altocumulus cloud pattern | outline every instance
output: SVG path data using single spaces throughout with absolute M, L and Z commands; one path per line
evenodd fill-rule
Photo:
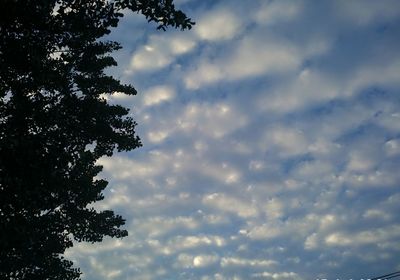
M 115 54 L 120 66 L 110 70 L 125 82 L 134 84 L 141 94 L 134 98 L 114 95 L 110 101 L 128 106 L 139 124 L 139 133 L 145 146 L 134 152 L 101 159 L 104 171 L 101 175 L 111 181 L 104 202 L 95 206 L 100 209 L 113 209 L 126 218 L 130 236 L 121 240 L 107 240 L 100 245 L 79 244 L 66 254 L 82 267 L 85 280 L 104 279 L 126 280 L 135 279 L 361 279 L 400 270 L 400 187 L 400 0 L 333 1 L 305 1 L 231 0 L 209 1 L 179 0 L 176 4 L 197 22 L 196 26 L 189 32 L 168 31 L 160 32 L 136 15 L 128 15 L 111 37 L 123 43 L 125 49 Z

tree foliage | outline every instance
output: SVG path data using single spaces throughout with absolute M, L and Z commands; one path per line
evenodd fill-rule
M 182 12 L 174 8 L 173 0 L 1 0 L 0 19 L 0 279 L 79 279 L 80 271 L 61 255 L 72 245 L 74 241 L 100 242 L 104 236 L 123 237 L 127 235 L 127 231 L 120 228 L 124 223 L 123 218 L 109 210 L 98 212 L 89 205 L 104 198 L 102 192 L 107 185 L 107 181 L 95 178 L 102 168 L 95 163 L 101 156 L 111 156 L 114 151 L 128 151 L 141 146 L 140 140 L 135 133 L 135 122 L 128 114 L 128 109 L 121 106 L 108 104 L 105 95 L 120 92 L 130 95 L 136 94 L 136 90 L 105 74 L 104 69 L 117 64 L 110 54 L 121 47 L 118 42 L 100 40 L 109 33 L 112 27 L 116 27 L 124 9 L 143 14 L 148 20 L 157 22 L 158 28 L 164 30 L 169 26 L 189 30 L 194 23 Z

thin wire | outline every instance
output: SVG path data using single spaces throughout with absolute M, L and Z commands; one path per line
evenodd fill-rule
M 397 271 L 395 272 L 381 276 L 372 278 L 370 280 L 386 279 L 389 279 L 394 278 L 400 276 L 400 271 Z
M 398 275 L 394 275 L 390 277 L 386 277 L 385 279 L 389 279 L 397 277 L 400 277 L 400 274 L 396 274 Z

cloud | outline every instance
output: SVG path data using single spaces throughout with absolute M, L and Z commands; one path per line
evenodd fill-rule
M 397 239 L 400 235 L 400 229 L 399 225 L 395 225 L 384 228 L 372 230 L 363 231 L 350 234 L 342 232 L 333 233 L 329 235 L 325 238 L 325 243 L 330 246 L 352 246 L 350 247 L 358 246 L 366 244 L 377 244 L 392 240 L 393 239 Z
M 265 209 L 266 214 L 269 219 L 276 219 L 282 217 L 284 213 L 284 208 L 285 208 L 282 201 L 276 198 L 271 198 L 270 200 L 266 202 Z
M 353 171 L 358 172 L 367 171 L 374 167 L 376 164 L 372 159 L 367 157 L 365 154 L 359 153 L 355 152 L 357 153 L 351 153 L 350 155 L 350 159 L 347 167 L 349 171 Z
M 293 174 L 297 177 L 295 178 L 300 178 L 304 180 L 307 180 L 307 178 L 323 177 L 327 177 L 330 175 L 335 173 L 334 167 L 330 162 L 317 160 L 315 161 L 310 161 L 299 164 L 293 171 Z
M 286 113 L 300 110 L 304 110 L 306 106 L 312 106 L 316 104 L 332 100 L 341 95 L 341 89 L 335 82 L 326 77 L 321 73 L 308 69 L 304 69 L 295 76 L 292 81 L 291 77 L 287 79 L 288 83 L 281 85 L 284 87 L 275 89 L 273 93 L 266 96 L 262 96 L 259 104 L 262 110 L 282 113 Z
M 219 257 L 215 255 L 191 255 L 183 253 L 178 255 L 177 260 L 175 266 L 179 268 L 202 268 L 210 266 L 215 264 L 219 261 Z
M 275 75 L 284 73 L 296 69 L 300 64 L 302 59 L 301 54 L 298 49 L 287 42 L 278 37 L 264 36 L 260 38 L 260 33 L 251 34 L 240 40 L 234 42 L 227 54 L 221 59 L 217 60 L 203 59 L 185 76 L 184 80 L 185 84 L 188 89 L 197 89 L 201 86 L 211 84 L 221 80 L 229 80 L 242 79 L 262 75 Z
M 352 95 L 357 94 L 362 90 L 370 86 L 374 86 L 381 85 L 387 87 L 395 85 L 399 85 L 400 60 L 398 59 L 389 58 L 384 64 L 381 59 L 379 62 L 374 59 L 360 66 L 354 72 L 350 78 L 347 82 L 347 86 L 344 90 L 348 95 Z M 383 52 L 385 50 L 378 50 Z
M 113 158 L 102 158 L 97 162 L 101 165 L 106 169 L 112 172 L 113 177 L 117 178 L 121 180 L 123 179 L 127 179 L 135 177 L 145 177 L 154 176 L 162 171 L 160 166 L 161 162 L 154 162 L 160 158 L 153 158 L 153 163 L 150 162 L 148 165 L 144 165 L 143 162 L 138 162 L 132 159 L 121 157 L 115 157 Z
M 192 39 L 183 35 L 168 35 L 170 36 L 162 35 L 154 35 L 149 38 L 147 43 L 136 51 L 132 57 L 129 69 L 125 71 L 129 73 L 137 71 L 154 71 L 165 67 L 172 63 L 176 58 L 178 56 L 188 53 L 196 46 L 196 42 Z
M 249 77 L 262 74 L 267 75 L 273 73 L 287 72 L 297 67 L 300 63 L 301 59 L 296 48 L 290 45 L 290 42 L 285 42 L 278 38 L 271 37 L 266 40 L 263 38 L 249 36 L 243 39 L 239 44 L 237 48 L 233 53 L 231 58 L 226 66 L 226 72 L 230 79 Z
M 163 85 L 164 86 L 157 86 L 153 87 L 146 91 L 143 95 L 144 96 L 143 101 L 144 105 L 147 106 L 157 105 L 170 100 L 174 98 L 175 94 L 175 92 L 173 88 L 172 87 Z
M 235 15 L 232 11 L 225 9 L 220 8 L 206 13 L 201 16 L 198 20 L 194 29 L 197 35 L 201 40 L 214 41 L 220 41 L 232 39 L 236 34 L 240 32 L 242 23 L 241 22 L 241 18 L 239 15 Z
M 275 224 L 271 223 L 271 224 L 258 225 L 254 227 L 249 230 L 243 230 L 245 229 L 240 230 L 240 233 L 245 235 L 249 238 L 253 240 L 266 240 L 275 238 L 281 236 L 283 232 L 283 226 L 279 224 Z
M 246 115 L 242 114 L 239 108 L 223 102 L 212 104 L 205 103 L 201 104 L 193 103 L 186 106 L 181 116 L 176 117 L 179 128 L 183 131 L 192 132 L 195 130 L 213 138 L 221 138 L 234 131 L 246 125 L 247 121 Z M 236 122 L 231 121 L 234 116 Z
M 304 132 L 299 129 L 292 127 L 279 126 L 275 126 L 267 129 L 264 134 L 259 144 L 260 148 L 263 150 L 270 150 L 284 157 L 297 155 L 306 153 L 309 142 Z
M 198 228 L 200 225 L 198 221 L 195 218 L 188 216 L 164 217 L 162 216 L 153 216 L 146 219 L 138 219 L 133 222 L 133 225 L 136 231 L 153 238 L 154 237 L 158 237 L 163 236 L 167 234 L 172 231 L 187 229 L 193 230 Z
M 203 204 L 216 208 L 220 210 L 236 214 L 240 217 L 250 217 L 258 215 L 258 209 L 249 202 L 243 201 L 233 197 L 226 195 L 218 193 L 208 195 L 204 196 L 202 200 Z
M 346 0 L 336 1 L 335 3 L 338 10 L 338 15 L 343 18 L 344 18 L 353 23 L 360 25 L 365 25 L 370 24 L 376 21 L 385 21 L 394 19 L 400 15 L 399 6 L 400 8 L 398 1 L 394 0 L 373 1 L 373 0 L 362 1 L 362 2 L 353 0 L 349 1 Z
M 400 154 L 400 139 L 391 139 L 386 142 L 385 145 L 384 149 L 388 156 L 394 156 Z
M 310 250 L 318 248 L 318 242 L 317 235 L 316 233 L 312 233 L 311 235 L 307 237 L 304 243 L 304 247 L 306 250 Z
M 267 272 L 264 272 L 260 273 L 256 273 L 252 275 L 253 277 L 265 279 L 299 279 L 299 275 L 297 273 L 291 272 L 285 272 L 273 273 Z
M 219 259 L 219 257 L 214 255 L 199 255 L 193 258 L 193 265 L 196 267 L 206 267 L 210 265 L 215 264 Z
M 303 5 L 302 1 L 297 1 L 295 2 L 291 1 L 287 1 L 268 1 L 262 2 L 260 6 L 254 16 L 255 21 L 259 24 L 266 25 L 271 25 L 282 22 L 286 22 L 292 20 L 297 17 L 301 10 Z
M 241 267 L 242 266 L 253 266 L 268 267 L 276 264 L 276 262 L 272 260 L 251 259 L 247 259 L 231 257 L 225 257 L 221 259 L 221 267 L 237 266 Z
M 220 247 L 225 245 L 226 243 L 225 239 L 219 236 L 177 236 L 177 237 L 173 239 L 168 242 L 168 247 L 173 250 L 179 250 L 203 246 L 215 246 Z
M 201 61 L 194 71 L 190 72 L 185 78 L 185 84 L 188 89 L 198 89 L 201 85 L 213 83 L 220 80 L 226 76 L 221 67 L 216 64 L 211 64 L 213 63 Z
M 363 217 L 367 219 L 373 219 L 386 220 L 390 220 L 392 215 L 382 210 L 378 209 L 369 209 L 364 213 Z

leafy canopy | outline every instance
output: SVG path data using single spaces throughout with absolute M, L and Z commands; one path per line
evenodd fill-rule
M 133 96 L 137 91 L 130 85 L 126 85 L 104 73 L 105 68 L 117 65 L 110 53 L 121 48 L 118 42 L 101 40 L 118 22 L 123 15 L 121 11 L 128 10 L 143 14 L 148 20 L 157 22 L 158 28 L 165 30 L 168 26 L 189 30 L 194 23 L 181 11 L 176 10 L 172 0 L 1 0 L 0 23 L 0 279 L 80 279 L 80 271 L 61 255 L 72 245 L 74 241 L 100 242 L 104 236 L 123 237 L 127 235 L 127 231 L 119 228 L 124 224 L 124 219 L 110 210 L 98 212 L 89 205 L 104 198 L 101 193 L 107 185 L 106 180 L 94 179 L 102 168 L 95 163 L 101 156 L 111 156 L 114 151 L 128 151 L 139 147 L 141 143 L 135 132 L 135 122 L 128 114 L 128 109 L 118 105 L 110 105 L 104 96 L 118 92 Z

